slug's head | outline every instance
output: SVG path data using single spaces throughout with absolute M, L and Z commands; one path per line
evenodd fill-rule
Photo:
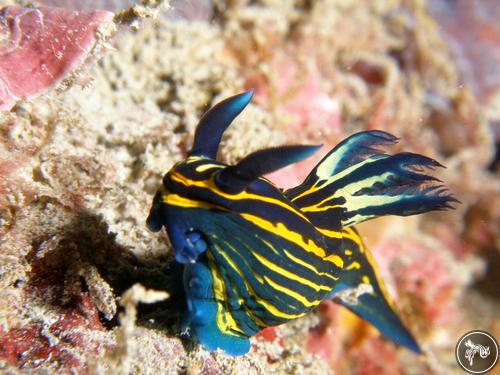
M 174 185 L 175 191 L 175 182 L 171 180 L 173 175 L 181 176 L 187 171 L 196 172 L 196 167 L 188 163 L 196 158 L 210 160 L 215 160 L 219 144 L 223 134 L 232 121 L 245 107 L 250 101 L 253 94 L 251 90 L 227 99 L 219 103 L 204 114 L 197 127 L 192 149 L 189 151 L 187 160 L 178 163 L 163 177 L 163 187 L 156 193 L 147 222 L 148 228 L 153 231 L 159 231 L 165 223 L 165 202 L 170 192 L 169 186 Z
M 231 202 L 235 196 L 249 189 L 255 194 L 268 194 L 270 190 L 279 195 L 278 189 L 265 180 L 258 177 L 306 158 L 316 151 L 321 146 L 306 146 L 302 145 L 277 147 L 262 150 L 252 153 L 233 166 L 229 166 L 215 160 L 222 135 L 233 120 L 251 100 L 254 91 L 249 91 L 226 99 L 205 113 L 197 127 L 192 148 L 189 152 L 187 159 L 178 163 L 164 176 L 162 188 L 156 193 L 147 223 L 150 230 L 159 231 L 162 226 L 166 227 L 178 261 L 182 263 L 193 263 L 209 244 L 203 225 L 209 225 L 199 218 L 207 217 L 207 213 L 214 214 L 232 210 Z

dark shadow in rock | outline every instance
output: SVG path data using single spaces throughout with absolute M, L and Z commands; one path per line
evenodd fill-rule
M 54 228 L 54 232 L 38 238 L 32 242 L 32 252 L 26 257 L 31 266 L 30 278 L 26 291 L 36 297 L 44 299 L 44 303 L 64 314 L 75 310 L 81 314 L 86 315 L 81 309 L 81 299 L 97 288 L 87 285 L 89 281 L 81 276 L 81 267 L 85 265 L 95 266 L 101 278 L 111 287 L 115 299 L 134 284 L 139 283 L 147 288 L 164 291 L 170 293 L 170 298 L 162 302 L 153 304 L 140 304 L 137 324 L 164 330 L 170 335 L 177 335 L 179 322 L 185 305 L 185 298 L 182 286 L 182 267 L 170 258 L 166 256 L 160 259 L 144 259 L 136 256 L 128 249 L 118 244 L 113 233 L 109 232 L 108 227 L 101 217 L 84 211 L 74 212 L 60 205 L 61 215 L 70 215 L 73 219 L 63 228 Z M 103 309 L 107 301 L 100 301 L 99 305 L 101 325 L 109 329 L 118 324 L 117 313 L 111 321 L 104 318 Z

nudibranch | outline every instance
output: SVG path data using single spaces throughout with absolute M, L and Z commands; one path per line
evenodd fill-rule
M 300 185 L 284 191 L 262 176 L 308 157 L 318 150 L 320 145 L 290 145 L 265 149 L 250 154 L 234 165 L 227 165 L 215 159 L 223 133 L 235 118 L 250 102 L 253 92 L 248 91 L 222 101 L 206 112 L 197 126 L 192 147 L 186 159 L 175 164 L 164 176 L 162 186 L 154 198 L 146 224 L 153 232 L 165 227 L 172 245 L 176 261 L 183 264 L 183 285 L 186 296 L 186 310 L 182 322 L 183 332 L 210 351 L 220 349 L 232 355 L 242 355 L 250 350 L 249 338 L 265 328 L 303 317 L 325 300 L 332 299 L 375 326 L 388 339 L 415 352 L 420 353 L 418 344 L 400 320 L 377 272 L 373 261 L 354 225 L 363 221 L 385 215 L 405 216 L 450 208 L 456 200 L 438 179 L 424 173 L 441 165 L 435 160 L 418 154 L 406 152 L 388 155 L 379 148 L 397 143 L 397 137 L 382 131 L 363 131 L 348 137 L 327 154 Z

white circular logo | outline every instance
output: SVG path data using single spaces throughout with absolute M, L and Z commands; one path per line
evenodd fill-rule
M 499 349 L 498 344 L 493 336 L 487 332 L 476 330 L 467 333 L 460 338 L 455 349 L 455 353 L 458 364 L 466 371 L 472 374 L 483 374 L 489 371 L 497 364 L 499 356 Z

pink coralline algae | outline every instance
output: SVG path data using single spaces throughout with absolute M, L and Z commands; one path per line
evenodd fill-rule
M 301 183 L 308 173 L 319 161 L 342 138 L 341 131 L 342 126 L 340 105 L 337 99 L 329 95 L 324 84 L 324 80 L 318 67 L 312 64 L 306 68 L 300 66 L 286 54 L 282 54 L 273 61 L 273 69 L 279 72 L 280 80 L 275 83 L 275 87 L 268 87 L 264 82 L 264 78 L 256 75 L 248 77 L 248 86 L 256 85 L 255 101 L 263 106 L 274 106 L 277 111 L 286 115 L 289 120 L 287 126 L 291 134 L 300 134 L 299 138 L 307 138 L 312 143 L 318 143 L 323 144 L 322 149 L 313 157 L 282 169 L 266 176 L 277 185 L 285 188 L 295 186 Z
M 443 37 L 450 42 L 449 44 L 464 81 L 468 84 L 480 100 L 487 101 L 495 94 L 500 84 L 500 73 L 498 66 L 500 59 L 500 26 L 496 20 L 500 15 L 500 8 L 496 0 L 486 0 L 479 2 L 472 2 L 464 0 L 459 0 L 453 3 L 441 0 L 429 3 L 430 10 L 439 22 L 442 29 Z
M 434 332 L 442 326 L 448 326 L 448 329 L 462 329 L 456 322 L 460 320 L 462 315 L 457 302 L 457 296 L 468 281 L 461 272 L 463 266 L 456 260 L 451 261 L 453 256 L 445 244 L 432 240 L 432 246 L 424 240 L 410 239 L 405 240 L 388 239 L 378 241 L 372 248 L 380 275 L 387 283 L 389 293 L 407 317 L 407 322 L 418 334 L 420 342 L 429 342 Z M 403 373 L 400 360 L 401 352 L 392 344 L 381 337 L 377 331 L 351 313 L 328 302 L 323 304 L 319 310 L 320 323 L 311 330 L 306 342 L 306 347 L 308 351 L 328 361 L 332 368 L 342 373 L 348 368 L 355 367 L 355 374 L 389 373 L 399 374 Z M 454 319 L 455 323 L 450 323 L 450 316 Z
M 380 341 L 373 338 L 368 340 L 349 354 L 353 357 L 354 367 L 354 372 L 359 375 L 385 374 L 386 375 L 397 375 L 405 373 L 402 366 L 394 352 L 393 348 L 385 342 Z
M 43 92 L 57 83 L 82 62 L 88 55 L 95 43 L 99 26 L 111 20 L 113 14 L 106 11 L 96 11 L 88 13 L 84 13 L 49 7 L 31 8 L 12 7 L 4 7 L 0 12 L 0 109 L 9 109 L 17 100 L 35 95 Z
M 411 297 L 411 308 L 418 311 L 418 316 L 423 318 L 423 323 L 429 331 L 433 326 L 445 323 L 451 314 L 456 313 L 453 297 L 460 284 L 459 275 L 454 275 L 453 269 L 449 263 L 450 256 L 447 248 L 433 248 L 421 242 L 407 240 L 406 244 L 397 240 L 387 240 L 378 244 L 373 249 L 374 254 L 387 278 L 393 278 L 392 285 L 396 285 L 400 293 Z M 406 257 L 401 257 L 402 252 Z

